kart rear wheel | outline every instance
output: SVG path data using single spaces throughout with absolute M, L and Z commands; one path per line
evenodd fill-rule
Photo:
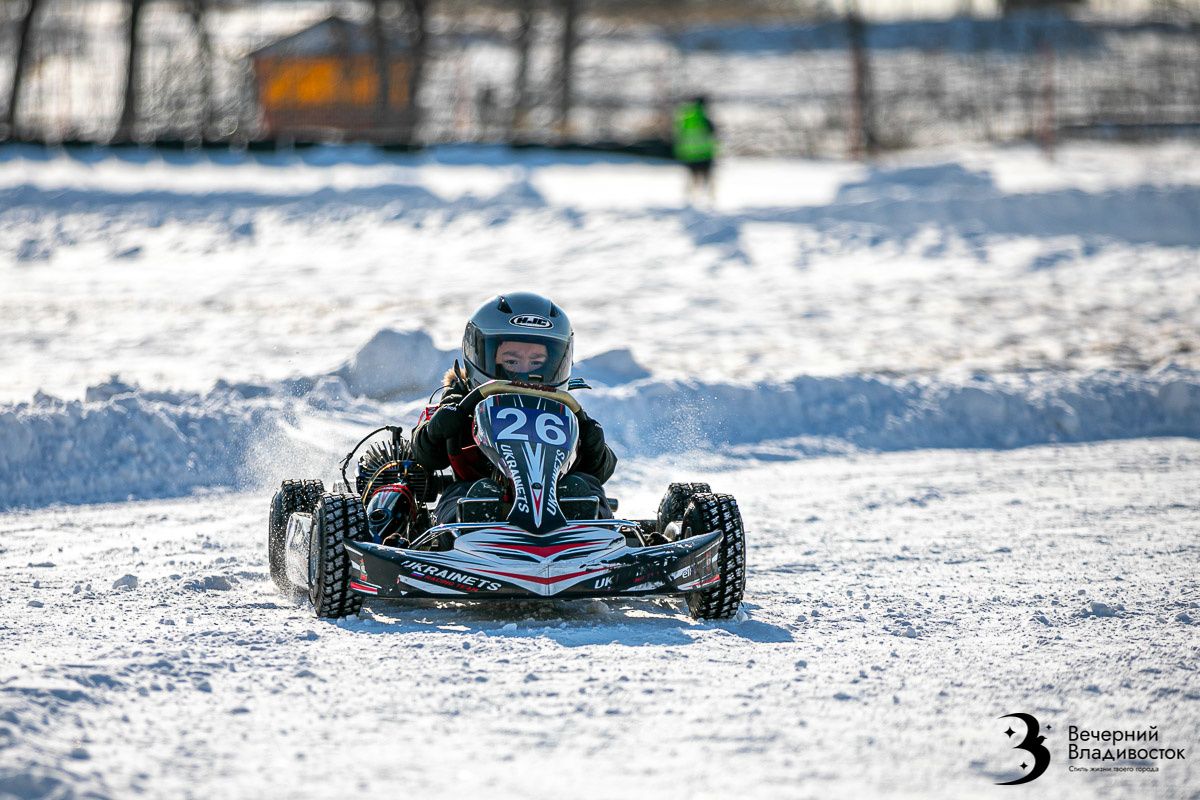
M 701 493 L 710 493 L 711 489 L 708 483 L 670 483 L 659 507 L 657 517 L 657 532 L 663 534 L 670 522 L 678 522 L 682 520 L 689 501 L 693 495 Z
M 309 597 L 317 617 L 336 619 L 356 614 L 361 608 L 363 598 L 351 592 L 349 585 L 349 560 L 343 542 L 362 540 L 369 536 L 365 510 L 357 495 L 346 493 L 324 493 L 313 512 L 314 525 L 310 542 L 309 567 Z
M 740 511 L 734 498 L 727 494 L 701 493 L 692 496 L 683 514 L 680 537 L 682 539 L 716 530 L 722 531 L 723 537 L 718 557 L 719 561 L 720 580 L 707 588 L 687 593 L 686 598 L 691 616 L 703 620 L 726 620 L 735 616 L 743 599 L 745 584 L 745 536 Z
M 269 520 L 268 545 L 268 559 L 270 576 L 278 589 L 285 594 L 292 594 L 300 590 L 287 578 L 285 563 L 286 532 L 288 521 L 293 513 L 312 513 L 324 489 L 323 484 L 320 480 L 284 480 L 272 499 Z

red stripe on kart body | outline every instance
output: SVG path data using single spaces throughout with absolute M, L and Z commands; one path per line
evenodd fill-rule
M 694 584 L 687 588 L 698 588 L 710 585 L 717 582 L 721 580 L 721 576 L 722 575 L 718 574 L 702 582 Z
M 349 587 L 354 590 L 369 594 L 376 595 L 378 594 L 378 587 L 368 585 L 352 580 L 349 583 Z
M 476 571 L 503 577 L 507 577 L 539 584 L 540 585 L 549 585 L 592 573 L 606 571 L 604 570 L 583 570 L 559 576 L 543 577 L 522 574 L 489 570 L 477 569 Z
M 487 543 L 487 547 L 518 551 L 543 558 L 565 551 L 594 546 L 600 544 L 605 544 L 608 540 L 589 540 L 587 541 L 556 545 L 541 546 L 503 543 Z

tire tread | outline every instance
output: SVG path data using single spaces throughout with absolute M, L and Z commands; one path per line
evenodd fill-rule
M 694 482 L 670 483 L 660 503 L 657 516 L 658 533 L 663 533 L 670 522 L 681 521 L 689 501 L 693 495 L 701 493 L 711 493 L 711 488 L 708 483 Z
M 297 591 L 297 587 L 287 578 L 284 547 L 288 520 L 293 513 L 312 513 L 324 490 L 322 480 L 284 480 L 272 500 L 268 537 L 268 560 L 270 576 L 279 590 L 289 594 Z
M 311 547 L 319 548 L 316 575 L 311 575 L 310 598 L 317 618 L 337 619 L 357 614 L 362 605 L 362 598 L 349 589 L 349 558 L 343 543 L 360 539 L 366 531 L 366 513 L 360 499 L 353 493 L 322 493 L 314 511 L 314 523 Z
M 686 535 L 695 535 L 719 529 L 723 535 L 719 556 L 721 580 L 712 587 L 689 593 L 686 597 L 690 613 L 694 618 L 706 620 L 728 620 L 736 615 L 743 599 L 746 579 L 746 543 L 741 514 L 733 495 L 706 492 L 692 495 L 684 514 L 684 527 Z

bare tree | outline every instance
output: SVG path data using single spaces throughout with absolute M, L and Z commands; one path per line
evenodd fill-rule
M 409 31 L 410 53 L 408 77 L 408 101 L 406 109 L 402 138 L 403 143 L 410 145 L 415 143 L 421 119 L 419 96 L 423 81 L 428 48 L 428 16 L 429 0 L 405 0 L 405 6 L 409 19 Z
M 533 0 L 518 0 L 518 30 L 516 42 L 518 59 L 514 82 L 514 100 L 509 130 L 509 140 L 515 139 L 524 128 L 529 106 L 528 76 L 534 20 Z
M 371 29 L 377 80 L 377 113 L 376 126 L 382 136 L 389 136 L 391 127 L 390 80 L 390 71 L 391 61 L 384 21 L 384 0 L 372 0 Z
M 123 105 L 116 133 L 116 140 L 127 141 L 131 139 L 137 118 L 138 95 L 137 84 L 141 54 L 138 38 L 139 23 L 146 0 L 129 0 L 130 6 L 126 32 L 128 59 L 127 59 Z
M 203 139 L 213 124 L 214 109 L 212 86 L 212 67 L 213 63 L 211 41 L 205 19 L 207 0 L 189 0 L 188 11 L 196 34 L 199 59 L 201 106 L 200 132 Z
M 874 128 L 870 62 L 866 39 L 866 24 L 862 16 L 856 11 L 852 10 L 846 19 L 847 33 L 850 50 L 852 70 L 850 138 L 850 149 L 852 157 L 859 158 L 872 155 L 876 148 Z
M 572 79 L 574 55 L 578 41 L 577 28 L 579 0 L 561 0 L 563 8 L 563 28 L 561 42 L 558 84 L 559 93 L 557 126 L 560 136 L 566 137 L 569 132 L 569 120 L 572 103 Z
M 31 36 L 34 19 L 42 0 L 27 0 L 25 11 L 19 24 L 16 60 L 12 76 L 9 97 L 9 102 L 4 122 L 7 136 L 14 137 L 16 133 L 16 115 L 30 51 Z

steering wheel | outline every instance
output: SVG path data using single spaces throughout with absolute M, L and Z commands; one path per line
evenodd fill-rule
M 583 414 L 582 406 L 575 397 L 563 390 L 549 387 L 543 388 L 537 385 L 520 383 L 504 380 L 492 380 L 473 389 L 457 403 L 458 409 L 472 416 L 479 403 L 488 397 L 499 394 L 517 394 L 554 400 L 561 403 L 573 412 L 577 417 Z M 454 455 L 462 450 L 453 439 L 446 441 L 448 455 Z
M 553 388 L 504 380 L 492 380 L 473 389 L 457 404 L 458 408 L 471 415 L 482 400 L 497 394 L 518 394 L 554 400 L 561 403 L 577 415 L 581 414 L 582 407 L 576 398 L 564 390 Z

